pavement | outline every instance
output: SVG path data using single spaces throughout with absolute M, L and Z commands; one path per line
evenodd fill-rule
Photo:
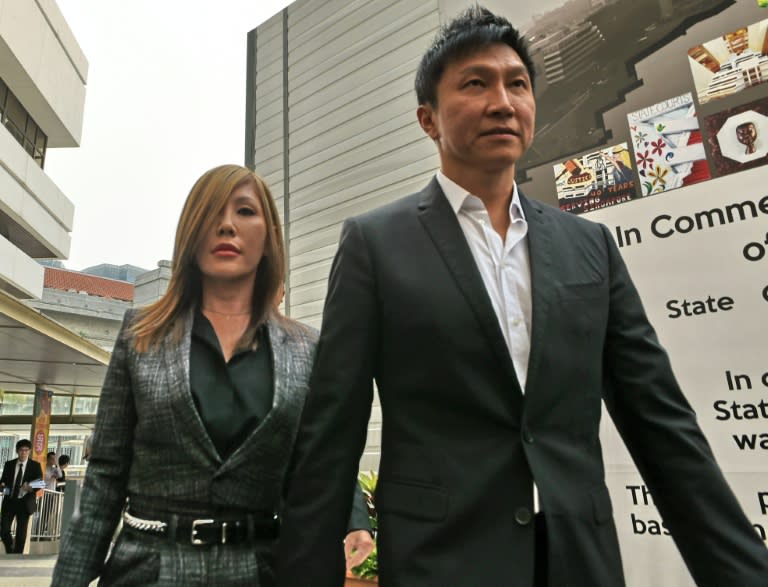
M 57 555 L 8 555 L 2 554 L 0 558 L 0 587 L 46 587 L 50 585 L 53 568 L 56 561 Z

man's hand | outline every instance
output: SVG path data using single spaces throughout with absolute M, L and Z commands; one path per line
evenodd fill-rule
M 366 530 L 358 530 L 348 533 L 345 539 L 344 547 L 347 571 L 363 563 L 368 557 L 373 550 L 374 544 L 371 534 Z

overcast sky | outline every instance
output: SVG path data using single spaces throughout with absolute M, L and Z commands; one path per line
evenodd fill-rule
M 183 201 L 195 180 L 207 169 L 223 163 L 243 164 L 247 33 L 288 5 L 291 0 L 56 0 L 89 63 L 82 139 L 80 148 L 48 150 L 45 170 L 75 206 L 75 219 L 67 268 L 78 270 L 101 263 L 130 264 L 153 270 L 158 260 L 171 258 L 174 232 Z M 513 12 L 516 23 L 528 21 L 535 8 L 518 0 Z M 449 12 L 456 12 L 472 2 L 465 0 L 443 0 Z M 539 0 L 535 7 L 538 13 L 562 4 L 564 0 Z M 486 0 L 489 8 L 504 11 L 506 0 Z
M 243 163 L 246 59 L 246 33 L 288 5 L 290 0 L 56 0 L 88 60 L 89 66 L 81 147 L 73 149 L 49 149 L 44 169 L 76 207 L 71 249 L 65 267 L 78 270 L 98 263 L 132 264 L 152 270 L 160 259 L 171 258 L 173 235 L 183 201 L 199 174 L 220 163 Z

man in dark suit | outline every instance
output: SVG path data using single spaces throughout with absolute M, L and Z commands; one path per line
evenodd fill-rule
M 29 517 L 35 511 L 36 503 L 35 490 L 28 484 L 33 481 L 42 479 L 42 469 L 39 463 L 28 458 L 32 447 L 30 440 L 23 439 L 16 442 L 16 450 L 18 457 L 5 463 L 0 481 L 0 488 L 3 492 L 2 510 L 0 514 L 0 534 L 7 553 L 22 553 L 25 545 Z M 15 518 L 16 528 L 15 541 L 11 534 L 11 526 Z
M 768 586 L 768 554 L 728 486 L 677 383 L 610 233 L 605 227 L 524 198 L 514 183 L 516 163 L 532 142 L 534 127 L 533 65 L 524 42 L 508 21 L 476 6 L 443 27 L 419 66 L 416 82 L 419 125 L 438 147 L 441 170 L 423 191 L 346 222 L 331 272 L 321 335 L 296 449 L 278 560 L 280 587 L 340 587 L 343 558 L 337 547 L 351 503 L 351 486 L 365 441 L 375 379 L 384 415 L 378 491 L 380 584 L 384 587 L 476 587 L 480 585 L 619 587 L 624 579 L 598 436 L 601 404 L 604 400 L 696 582 L 702 585 Z

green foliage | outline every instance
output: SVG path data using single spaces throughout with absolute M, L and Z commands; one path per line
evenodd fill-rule
M 378 576 L 377 548 L 375 546 L 369 557 L 360 565 L 352 569 L 352 573 L 358 577 L 366 579 L 371 579 Z
M 373 532 L 374 542 L 376 540 L 378 524 L 377 521 L 377 513 L 375 503 L 375 493 L 378 480 L 378 474 L 372 470 L 368 472 L 360 472 L 358 476 L 358 481 L 365 498 L 370 522 Z M 359 577 L 368 579 L 378 577 L 378 568 L 377 549 L 375 544 L 374 549 L 368 558 L 359 566 L 352 569 L 353 574 Z

